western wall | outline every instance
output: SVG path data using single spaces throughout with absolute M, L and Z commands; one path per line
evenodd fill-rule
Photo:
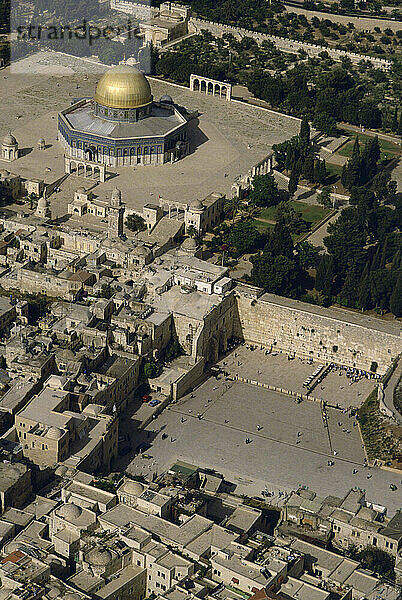
M 368 371 L 373 370 L 380 374 L 384 374 L 392 362 L 402 351 L 401 330 L 397 323 L 391 323 L 340 308 L 325 308 L 270 294 L 263 294 L 256 288 L 242 285 L 235 288 L 238 314 L 235 325 L 235 335 L 250 343 L 254 343 L 274 350 L 294 353 L 298 356 L 310 357 L 324 363 L 332 362 Z

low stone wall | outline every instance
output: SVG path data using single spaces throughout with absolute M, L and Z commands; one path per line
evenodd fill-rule
M 293 397 L 297 399 L 300 398 L 303 400 L 308 400 L 317 402 L 321 402 L 321 399 L 315 397 L 307 394 L 298 393 L 294 391 L 276 387 L 256 380 L 253 380 L 236 375 L 235 380 L 245 383 L 268 389 L 272 391 L 284 394 Z

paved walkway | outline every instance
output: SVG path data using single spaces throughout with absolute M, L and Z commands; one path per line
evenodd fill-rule
M 360 127 L 343 122 L 339 122 L 338 125 L 343 129 L 363 134 L 369 136 L 378 136 L 378 138 L 395 143 L 396 144 L 401 145 L 401 137 L 396 135 L 382 133 L 380 132 L 364 128 L 364 130 Z

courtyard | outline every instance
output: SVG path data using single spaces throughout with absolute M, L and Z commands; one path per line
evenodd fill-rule
M 388 488 L 391 482 L 399 483 L 396 475 L 381 470 L 364 468 L 364 453 L 355 419 L 341 409 L 330 408 L 326 410 L 328 429 L 324 424 L 320 402 L 306 401 L 299 404 L 289 396 L 244 383 L 211 377 L 191 393 L 168 407 L 143 430 L 139 431 L 123 418 L 125 432 L 129 433 L 135 446 L 145 440 L 149 445 L 145 455 L 136 455 L 125 467 L 130 473 L 150 478 L 165 471 L 178 459 L 216 470 L 236 485 L 236 494 L 259 495 L 264 488 L 276 493 L 272 500 L 278 502 L 292 489 L 305 485 L 321 494 L 344 494 L 349 488 L 357 486 L 366 489 L 371 500 L 389 506 L 391 514 L 398 506 L 397 496 Z
M 266 349 L 256 348 L 252 350 L 245 345 L 241 345 L 219 361 L 219 366 L 232 377 L 236 377 L 236 374 L 243 379 L 253 380 L 265 385 L 286 390 L 296 394 L 306 394 L 307 388 L 302 385 L 318 368 L 325 366 L 308 358 L 295 358 L 290 361 L 287 354 L 272 350 L 268 355 Z M 318 400 L 322 400 L 331 405 L 338 406 L 342 409 L 353 407 L 358 407 L 374 388 L 376 381 L 363 378 L 357 382 L 351 384 L 352 379 L 347 378 L 345 371 L 330 371 L 319 384 L 312 389 L 311 396 Z
M 56 217 L 65 213 L 74 188 L 81 186 L 90 187 L 95 185 L 94 192 L 100 198 L 106 197 L 116 185 L 121 189 L 123 200 L 129 208 L 140 212 L 144 204 L 159 199 L 188 201 L 197 198 L 202 199 L 215 190 L 230 196 L 233 181 L 269 154 L 273 144 L 284 141 L 298 132 L 300 120 L 238 102 L 230 102 L 214 97 L 193 92 L 186 88 L 149 77 L 154 98 L 157 99 L 164 94 L 170 94 L 177 104 L 198 111 L 199 116 L 193 125 L 191 154 L 176 163 L 157 166 L 111 168 L 106 183 L 97 183 L 92 180 L 72 175 L 59 185 L 60 191 L 51 196 L 52 209 Z M 52 52 L 39 52 L 3 70 L 1 76 L 7 80 L 7 85 L 1 87 L 0 98 L 3 108 L 3 119 L 0 115 L 0 136 L 4 136 L 10 128 L 24 151 L 22 158 L 12 164 L 0 162 L 0 167 L 25 176 L 44 178 L 48 184 L 64 174 L 63 150 L 57 139 L 57 111 L 67 107 L 75 98 L 92 97 L 98 80 L 107 67 L 87 60 Z M 37 141 L 42 136 L 46 141 L 46 151 L 37 151 Z

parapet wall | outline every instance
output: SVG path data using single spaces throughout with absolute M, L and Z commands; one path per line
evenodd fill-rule
M 332 362 L 369 371 L 373 367 L 373 363 L 377 363 L 377 373 L 384 374 L 392 361 L 402 350 L 402 341 L 399 327 L 379 320 L 348 312 L 342 309 L 327 309 L 310 305 L 305 303 L 268 294 L 252 299 L 249 295 L 236 292 L 238 314 L 237 335 L 249 342 L 267 347 L 312 358 L 324 363 Z

